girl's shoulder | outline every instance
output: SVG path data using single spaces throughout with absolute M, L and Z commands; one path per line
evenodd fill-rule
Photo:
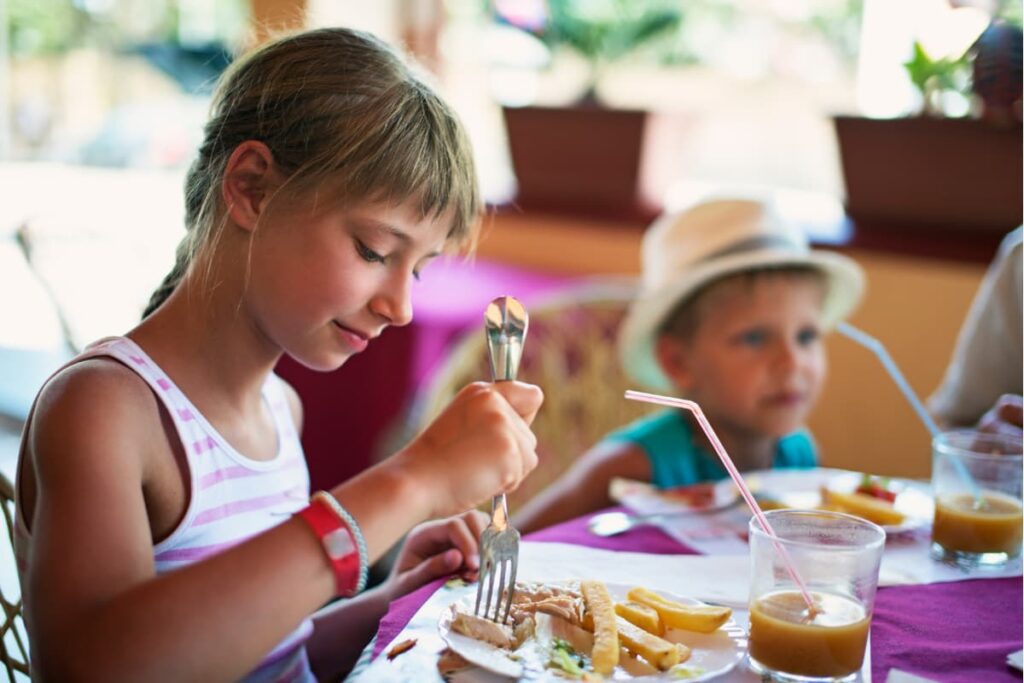
M 98 356 L 86 358 L 65 366 L 49 378 L 40 390 L 36 405 L 36 415 L 60 405 L 72 406 L 84 403 L 83 408 L 92 408 L 100 411 L 122 402 L 135 405 L 141 398 L 151 395 L 148 385 L 138 374 L 114 358 Z
M 75 362 L 59 371 L 43 385 L 25 429 L 18 466 L 18 510 L 23 519 L 32 519 L 38 490 L 46 487 L 52 501 L 64 496 L 106 496 L 110 491 L 136 489 L 142 485 L 155 456 L 167 441 L 156 437 L 164 428 L 157 400 L 141 377 L 111 358 L 87 358 Z
M 31 443 L 39 443 L 41 439 L 73 440 L 78 445 L 92 441 L 92 437 L 125 440 L 136 436 L 141 439 L 151 438 L 154 428 L 160 429 L 161 423 L 158 401 L 144 380 L 137 374 L 113 358 L 103 357 L 92 357 L 73 363 L 54 374 L 41 389 L 30 419 Z

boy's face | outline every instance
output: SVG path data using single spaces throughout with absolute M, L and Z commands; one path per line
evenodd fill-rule
M 735 280 L 723 282 L 706 293 L 698 323 L 690 339 L 684 340 L 662 335 L 658 343 L 659 360 L 665 372 L 685 395 L 698 402 L 714 427 L 749 437 L 780 437 L 802 426 L 808 413 L 818 397 L 826 374 L 826 362 L 820 331 L 823 284 L 813 277 L 803 274 L 766 274 L 751 281 Z

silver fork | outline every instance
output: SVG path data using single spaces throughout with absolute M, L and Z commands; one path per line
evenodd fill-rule
M 508 506 L 505 493 L 493 497 L 490 523 L 482 533 L 480 541 L 481 566 L 474 614 L 502 624 L 507 622 L 514 594 L 518 560 L 520 533 L 509 523 Z M 515 380 L 528 325 L 528 316 L 522 304 L 513 297 L 503 296 L 491 301 L 485 312 L 485 330 L 492 378 L 494 382 Z M 496 594 L 494 587 L 495 575 L 501 569 Z M 481 611 L 485 580 L 487 584 L 486 600 Z M 502 612 L 502 593 L 507 596 Z M 496 608 L 491 616 L 492 600 Z

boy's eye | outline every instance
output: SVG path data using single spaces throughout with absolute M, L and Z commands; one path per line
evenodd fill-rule
M 819 339 L 820 333 L 818 329 L 814 328 L 806 328 L 801 330 L 800 330 L 797 336 L 797 341 L 799 345 L 804 346 L 810 345 Z
M 359 240 L 355 241 L 357 251 L 362 258 L 368 262 L 384 263 L 385 257 L 369 248 L 364 243 Z
M 737 340 L 742 344 L 750 346 L 761 346 L 766 342 L 767 334 L 762 330 L 748 330 L 738 335 Z

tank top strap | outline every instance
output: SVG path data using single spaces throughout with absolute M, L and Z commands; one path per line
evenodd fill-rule
M 90 358 L 109 357 L 116 359 L 133 371 L 151 387 L 154 393 L 169 410 L 175 422 L 190 411 L 191 403 L 155 362 L 133 341 L 126 337 L 110 337 L 91 344 L 67 366 Z
M 272 372 L 263 385 L 262 394 L 265 402 L 275 423 L 279 441 L 279 449 L 281 457 L 286 458 L 298 457 L 304 459 L 304 455 L 299 437 L 298 430 L 287 396 L 284 380 Z

